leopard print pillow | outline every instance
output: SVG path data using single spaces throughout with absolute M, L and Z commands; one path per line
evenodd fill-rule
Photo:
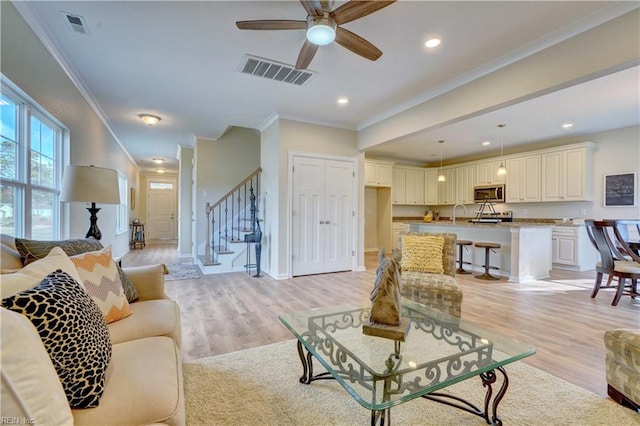
M 105 374 L 111 358 L 112 348 L 108 329 L 101 311 L 81 285 L 65 272 L 58 270 L 48 275 L 39 285 L 6 298 L 2 300 L 2 306 L 26 316 L 36 328 L 58 375 L 70 406 L 74 408 L 88 408 L 97 406 L 104 391 Z

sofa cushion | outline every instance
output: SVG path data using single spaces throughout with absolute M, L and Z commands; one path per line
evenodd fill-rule
M 132 312 L 122 286 L 121 280 L 111 253 L 111 248 L 109 247 L 98 251 L 87 252 L 70 258 L 77 269 L 83 284 L 84 288 L 101 310 L 107 323 L 117 321 L 131 315 Z
M 136 302 L 130 305 L 133 315 L 120 321 L 115 322 L 108 324 L 112 343 L 114 344 L 147 337 L 164 336 L 174 339 L 177 345 L 181 346 L 181 335 L 180 314 L 178 305 L 175 301 L 168 299 L 162 299 L 158 300 L 153 300 Z
M 46 257 L 35 262 L 33 262 L 14 273 L 8 274 L 3 274 L 0 283 L 0 296 L 3 298 L 14 295 L 19 292 L 36 286 L 50 273 L 59 269 L 67 273 L 79 283 L 81 279 L 74 264 L 61 248 L 54 247 Z
M 402 256 L 401 265 L 403 271 L 413 271 L 442 274 L 444 272 L 443 261 L 443 255 L 444 239 L 442 236 L 424 235 L 402 235 Z
M 16 238 L 15 245 L 20 255 L 24 265 L 26 265 L 38 259 L 45 257 L 54 247 L 61 247 L 68 256 L 75 256 L 87 252 L 101 250 L 103 247 L 100 241 L 91 238 L 83 239 L 74 239 L 55 241 L 41 241 Z M 128 301 L 132 302 L 138 299 L 137 290 L 131 281 L 117 263 L 116 266 Z
M 26 316 L 35 327 L 49 355 L 60 380 L 70 406 L 81 408 L 97 406 L 104 390 L 104 381 L 112 350 L 107 326 L 100 310 L 80 284 L 67 273 L 59 270 L 50 274 L 36 287 L 26 290 L 2 300 L 2 306 Z
M 151 337 L 113 345 L 113 373 L 109 379 L 99 407 L 87 410 L 72 410 L 75 424 L 98 425 L 117 425 L 121 426 L 160 423 L 172 425 L 184 425 L 184 402 L 182 368 L 179 349 L 171 338 L 164 337 Z
M 22 268 L 22 262 L 19 254 L 15 246 L 14 238 L 5 234 L 0 234 L 0 256 L 1 264 L 0 273 L 4 274 L 8 273 L 12 273 Z
M 0 307 L 0 330 L 2 362 L 0 392 L 0 405 L 3 419 L 27 419 L 34 424 L 68 425 L 73 423 L 72 414 L 63 389 L 56 372 L 36 330 L 29 320 L 25 316 Z

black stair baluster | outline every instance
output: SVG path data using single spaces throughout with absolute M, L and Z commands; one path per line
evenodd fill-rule
M 228 226 L 228 198 L 229 197 L 225 198 L 225 246 L 225 252 L 228 252 Z

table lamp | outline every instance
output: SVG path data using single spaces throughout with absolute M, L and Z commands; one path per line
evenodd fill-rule
M 91 207 L 86 209 L 90 212 L 90 226 L 86 234 L 85 238 L 93 237 L 99 241 L 102 235 L 97 223 L 97 214 L 100 208 L 96 208 L 96 203 L 109 204 L 120 204 L 118 177 L 117 172 L 112 169 L 90 166 L 66 166 L 63 178 L 61 194 L 61 201 L 75 203 L 91 203 Z

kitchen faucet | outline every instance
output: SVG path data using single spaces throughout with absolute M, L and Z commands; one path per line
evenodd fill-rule
M 458 203 L 454 205 L 453 209 L 452 220 L 454 225 L 456 222 L 456 208 L 459 206 L 463 207 L 465 213 L 467 213 L 467 211 L 466 207 L 462 204 L 460 203 Z

